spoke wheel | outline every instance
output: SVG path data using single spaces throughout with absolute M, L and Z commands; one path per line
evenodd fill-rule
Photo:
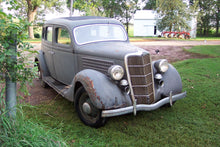
M 93 127 L 98 128 L 104 125 L 106 121 L 106 118 L 102 118 L 101 115 L 101 110 L 97 109 L 92 103 L 87 93 L 83 87 L 82 87 L 78 89 L 75 95 L 75 108 L 81 121 L 86 125 Z

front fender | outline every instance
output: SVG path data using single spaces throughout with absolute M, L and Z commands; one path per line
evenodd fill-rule
M 168 97 L 170 95 L 170 91 L 172 91 L 172 94 L 180 94 L 182 91 L 182 83 L 181 78 L 177 70 L 170 64 L 169 65 L 169 70 L 164 73 L 159 73 L 162 75 L 162 79 L 160 80 L 158 80 L 154 79 L 155 83 L 155 93 L 156 101 L 164 97 Z M 154 67 L 154 63 L 153 66 L 154 75 L 160 72 Z
M 94 106 L 98 108 L 99 109 L 111 109 L 129 106 L 131 105 L 131 100 L 129 96 L 119 88 L 115 82 L 105 75 L 104 74 L 94 70 L 88 69 L 87 69 L 80 72 L 76 75 L 74 79 L 74 83 L 80 82 L 83 86 L 87 92 Z

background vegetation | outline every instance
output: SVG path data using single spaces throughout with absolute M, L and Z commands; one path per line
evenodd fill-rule
M 189 28 L 187 20 L 191 20 L 194 16 L 197 21 L 197 36 L 219 36 L 220 5 L 220 0 L 213 0 L 209 1 L 205 0 L 188 0 L 184 1 L 180 0 L 173 0 L 172 2 L 163 0 L 147 0 L 149 1 L 141 0 L 142 1 L 134 0 L 74 0 L 73 10 L 78 10 L 84 13 L 82 15 L 101 16 L 115 18 L 122 22 L 125 26 L 128 32 L 130 21 L 136 11 L 141 9 L 148 10 L 155 10 L 159 15 L 162 19 L 157 22 L 157 24 L 161 30 L 166 31 L 166 30 L 179 31 L 183 30 L 188 31 L 195 28 Z M 70 4 L 70 0 L 61 0 L 63 1 L 55 0 L 46 1 L 38 0 L 6 0 L 10 5 L 13 5 L 15 9 L 14 10 L 16 15 L 21 16 L 30 23 L 33 23 L 33 25 L 28 27 L 26 31 L 30 35 L 28 37 L 32 39 L 37 36 L 33 34 L 36 33 L 33 29 L 42 24 L 45 20 L 45 13 L 56 11 L 60 12 L 64 11 L 62 7 L 66 2 L 69 10 Z M 2 3 L 4 0 L 0 0 L 0 8 L 3 7 Z
M 16 94 L 16 90 L 19 91 L 25 95 L 29 95 L 26 84 L 28 83 L 30 84 L 33 78 L 36 78 L 36 68 L 32 66 L 35 64 L 32 61 L 28 60 L 30 56 L 34 56 L 35 51 L 31 51 L 31 44 L 22 41 L 27 38 L 25 30 L 30 24 L 26 21 L 19 17 L 4 13 L 0 7 L 0 146 L 65 146 L 65 143 L 56 135 L 51 133 L 52 130 L 48 131 L 45 131 L 41 124 L 24 119 L 22 109 L 17 107 L 16 102 L 20 94 Z M 12 98 L 5 93 L 6 91 L 9 93 L 13 93 L 14 98 Z M 8 87 L 12 82 L 15 86 Z

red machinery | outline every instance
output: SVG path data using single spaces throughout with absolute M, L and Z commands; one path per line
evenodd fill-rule
M 186 39 L 190 39 L 190 33 L 188 32 L 183 31 L 181 32 L 175 32 L 169 31 L 165 31 L 161 33 L 161 36 L 164 36 L 166 38 L 177 38 L 181 39 L 185 38 Z

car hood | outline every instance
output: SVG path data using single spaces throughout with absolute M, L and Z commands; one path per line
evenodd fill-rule
M 79 54 L 90 55 L 100 57 L 112 58 L 113 59 L 123 60 L 125 55 L 129 53 L 133 53 L 139 51 L 146 52 L 148 52 L 142 49 L 132 45 L 128 42 L 98 42 L 96 43 L 92 43 L 79 46 L 75 52 Z

